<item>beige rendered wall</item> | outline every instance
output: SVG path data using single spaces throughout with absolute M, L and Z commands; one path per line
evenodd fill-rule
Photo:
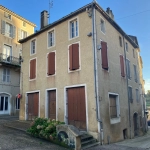
M 92 37 L 88 37 L 87 34 L 92 31 L 92 22 L 91 18 L 89 18 L 87 13 L 85 12 L 80 14 L 61 23 L 50 29 L 54 29 L 55 33 L 55 46 L 51 48 L 47 49 L 47 31 L 46 31 L 35 37 L 36 41 L 37 41 L 36 46 L 36 54 L 31 56 L 30 55 L 30 44 L 31 40 L 27 41 L 28 42 L 23 43 L 23 57 L 24 61 L 22 64 L 22 70 L 23 74 L 22 75 L 23 87 L 22 92 L 23 96 L 21 104 L 20 120 L 25 120 L 25 98 L 26 92 L 40 90 L 40 112 L 39 117 L 45 117 L 45 102 L 46 98 L 45 95 L 46 89 L 55 88 L 57 89 L 57 119 L 61 121 L 66 121 L 64 120 L 65 110 L 65 96 L 64 90 L 65 86 L 70 86 L 84 84 L 86 85 L 86 95 L 87 113 L 86 111 L 87 117 L 87 123 L 88 131 L 93 132 L 98 132 L 97 122 L 96 120 L 95 103 L 94 80 L 93 58 Z M 80 53 L 80 57 L 81 63 L 80 62 L 81 70 L 68 73 L 68 46 L 79 41 Z M 47 53 L 52 51 L 56 51 L 56 75 L 54 76 L 46 77 L 47 71 L 46 63 L 47 59 Z M 68 33 L 69 28 L 68 25 L 70 19 L 76 18 L 77 16 L 79 23 L 79 37 L 75 38 L 76 39 L 69 40 Z M 29 81 L 29 60 L 36 57 L 37 61 L 37 78 L 33 81 Z
M 96 21 L 97 41 L 97 45 L 100 45 L 100 40 L 107 42 L 108 50 L 108 58 L 109 70 L 107 71 L 103 69 L 102 70 L 101 59 L 101 51 L 97 51 L 98 60 L 97 65 L 98 63 L 99 76 L 98 74 L 99 80 L 99 85 L 100 107 L 100 115 L 103 122 L 104 134 L 104 143 L 108 143 L 108 139 L 110 139 L 110 142 L 114 142 L 125 139 L 123 137 L 123 129 L 127 129 L 128 134 L 128 138 L 129 138 L 129 134 L 128 107 L 128 100 L 127 87 L 126 76 L 125 78 L 121 77 L 120 60 L 120 55 L 124 55 L 124 47 L 120 47 L 119 40 L 119 36 L 124 37 L 103 17 L 104 16 L 97 11 L 96 12 Z M 129 85 L 131 85 L 133 90 L 133 104 L 130 103 L 131 107 L 131 111 L 132 131 L 132 137 L 133 135 L 133 114 L 135 111 L 139 114 L 141 114 L 141 106 L 140 104 L 136 102 L 135 95 L 135 89 L 139 87 L 139 80 L 136 84 L 134 80 L 134 75 L 133 64 L 134 64 L 138 67 L 137 56 L 137 52 L 136 54 L 136 58 L 133 58 L 133 46 L 127 41 L 128 42 L 129 52 L 127 52 L 127 57 L 130 61 L 131 78 L 131 82 L 129 79 Z M 110 122 L 109 105 L 109 101 L 108 92 L 119 94 L 120 112 L 120 119 L 121 121 L 115 124 L 111 124 Z M 105 22 L 105 28 L 106 30 L 105 34 L 101 32 L 100 27 L 100 21 L 101 17 Z

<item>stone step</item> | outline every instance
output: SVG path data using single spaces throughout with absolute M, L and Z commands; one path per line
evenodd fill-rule
M 95 143 L 96 141 L 96 139 L 92 138 L 92 139 L 82 142 L 81 143 L 82 146 L 86 144 Z
M 93 139 L 93 136 L 86 134 L 85 134 L 81 136 L 81 142 L 88 140 Z
M 99 142 L 94 142 L 96 143 L 89 144 L 85 146 L 81 147 L 81 150 L 84 150 L 88 148 L 96 146 L 102 144 Z

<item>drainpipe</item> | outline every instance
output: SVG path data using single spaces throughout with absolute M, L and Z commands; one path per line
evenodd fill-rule
M 130 107 L 130 103 L 129 94 L 128 85 L 129 85 L 128 82 L 127 71 L 127 67 L 126 63 L 127 65 L 126 59 L 126 55 L 125 42 L 124 37 L 125 39 L 125 34 L 123 37 L 124 51 L 125 62 L 126 70 L 126 81 L 127 85 L 128 99 L 128 108 L 129 112 L 128 110 L 129 116 L 129 123 L 130 137 L 131 140 L 131 119 L 130 112 L 131 114 Z
M 96 39 L 96 25 L 95 21 L 96 23 L 95 14 L 95 2 L 93 2 L 92 9 L 92 31 L 93 35 L 92 37 L 93 43 L 94 59 L 94 74 L 95 90 L 96 106 L 96 118 L 98 122 L 100 131 L 100 136 L 98 137 L 101 137 L 101 145 L 103 145 L 104 138 L 103 135 L 103 127 L 102 120 L 100 118 L 100 114 L 99 99 L 99 94 L 98 79 L 98 71 L 97 67 L 98 69 L 97 64 L 97 53 L 96 42 L 97 44 Z

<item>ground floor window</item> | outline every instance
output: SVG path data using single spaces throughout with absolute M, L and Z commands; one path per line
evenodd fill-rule
M 19 110 L 20 108 L 20 99 L 18 98 L 16 98 L 16 109 Z

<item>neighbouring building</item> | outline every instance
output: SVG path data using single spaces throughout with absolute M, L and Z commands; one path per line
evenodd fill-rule
M 22 86 L 21 93 L 22 95 L 20 111 L 20 120 L 31 120 L 35 117 L 44 117 L 59 120 L 75 126 L 81 130 L 85 130 L 103 143 L 107 143 L 114 142 L 129 138 L 143 134 L 143 121 L 142 108 L 139 89 L 140 87 L 139 66 L 138 61 L 139 45 L 129 36 L 124 32 L 114 20 L 114 16 L 109 7 L 106 12 L 95 2 L 93 2 L 48 25 L 47 16 L 47 11 L 43 11 L 41 14 L 41 29 L 37 32 L 24 39 L 19 41 L 23 45 L 22 52 L 24 62 L 21 63 Z
M 13 115 L 17 115 L 19 111 L 20 107 L 20 99 L 16 97 L 18 96 L 16 95 L 20 93 L 20 69 L 21 65 L 20 61 L 22 61 L 21 57 L 22 51 L 22 46 L 18 41 L 34 33 L 34 30 L 35 24 L 32 23 L 8 9 L 1 5 L 0 6 L 0 18 L 1 22 L 0 29 L 0 115 L 6 114 Z

